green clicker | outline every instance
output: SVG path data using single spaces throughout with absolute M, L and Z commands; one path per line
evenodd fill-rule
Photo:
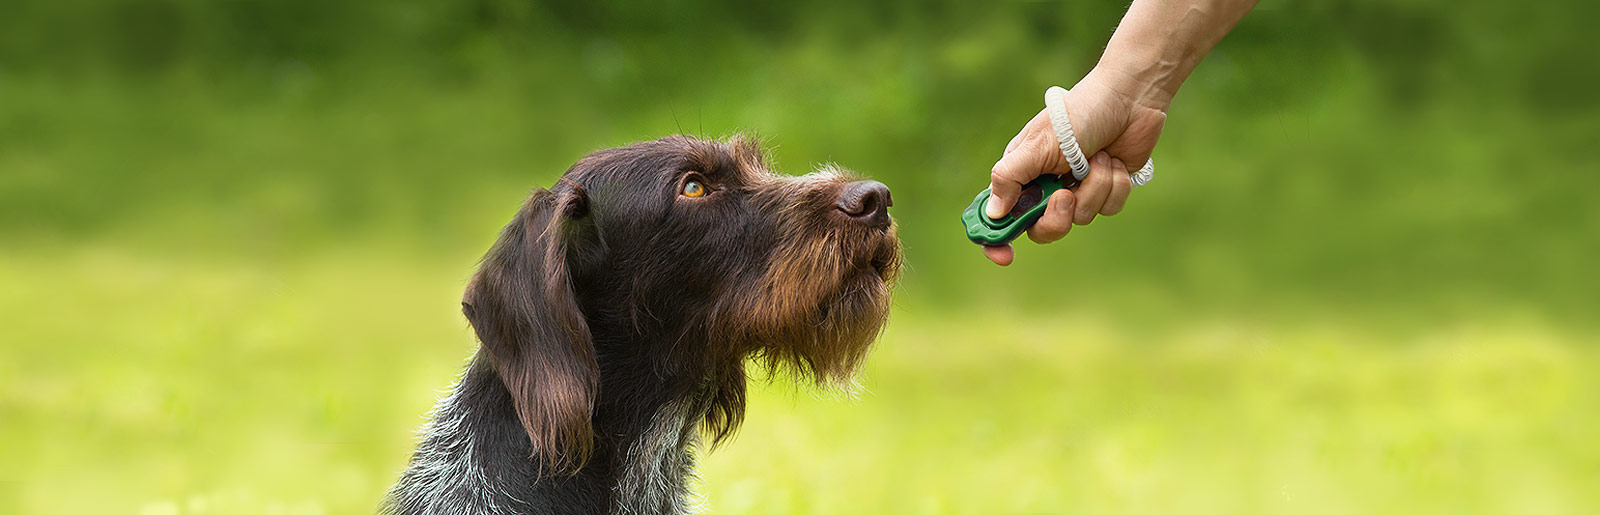
M 983 189 L 962 213 L 961 217 L 968 239 L 975 243 L 988 246 L 1004 246 L 1017 238 L 1037 221 L 1048 207 L 1048 200 L 1058 189 L 1075 187 L 1080 182 L 1068 175 L 1044 174 L 1024 186 L 1016 203 L 1004 217 L 992 220 L 984 212 L 986 203 L 991 195 L 990 189 Z

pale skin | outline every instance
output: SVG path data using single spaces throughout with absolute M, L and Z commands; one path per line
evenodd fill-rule
M 1074 191 L 1062 189 L 1050 197 L 1046 211 L 1026 234 L 1036 243 L 1050 243 L 1065 237 L 1074 225 L 1089 225 L 1097 215 L 1112 216 L 1122 211 L 1132 189 L 1129 167 L 1138 168 L 1149 158 L 1161 134 L 1168 109 L 1178 89 L 1202 59 L 1256 4 L 1256 0 L 1134 0 L 1109 42 L 1098 64 L 1067 93 L 1067 111 L 1080 147 L 1089 160 L 1090 174 Z M 991 197 L 985 212 L 994 219 L 1004 215 L 1014 205 L 1023 185 L 1044 173 L 1061 174 L 1069 172 L 1046 111 L 1040 110 L 1010 142 L 991 172 Z M 1014 259 L 1013 249 L 1009 246 L 983 247 L 987 257 L 999 265 L 1009 265 Z

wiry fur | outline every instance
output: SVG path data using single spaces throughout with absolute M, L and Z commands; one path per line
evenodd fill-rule
M 686 480 L 693 474 L 692 451 L 698 441 L 696 427 L 702 420 L 708 408 L 706 396 L 697 396 L 670 403 L 658 410 L 645 433 L 631 445 L 628 451 L 628 468 L 622 471 L 615 489 L 618 494 L 617 513 L 634 514 L 665 513 L 690 513 L 695 506 L 689 503 L 690 494 Z
M 483 345 L 452 392 L 439 402 L 410 465 L 385 501 L 384 512 L 398 514 L 685 513 L 691 510 L 688 484 L 701 428 L 715 445 L 735 432 L 744 414 L 747 358 L 771 372 L 786 369 L 821 384 L 847 384 L 887 318 L 891 286 L 899 266 L 899 247 L 887 215 L 888 191 L 881 184 L 857 181 L 834 167 L 800 178 L 769 173 L 757 146 L 747 139 L 713 142 L 679 136 L 598 152 L 577 162 L 554 188 L 534 192 L 489 252 L 463 298 L 463 310 Z M 686 180 L 701 182 L 710 194 L 697 198 L 678 194 Z

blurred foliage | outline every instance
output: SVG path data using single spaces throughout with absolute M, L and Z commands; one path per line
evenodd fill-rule
M 782 168 L 800 174 L 819 161 L 836 161 L 891 184 L 914 268 L 906 286 L 920 299 L 972 298 L 984 284 L 1057 271 L 1062 263 L 1081 263 L 1106 273 L 1074 279 L 1086 290 L 1148 289 L 1177 306 L 1222 306 L 1286 292 L 1316 293 L 1313 302 L 1412 310 L 1413 301 L 1548 302 L 1558 316 L 1586 321 L 1597 280 L 1581 269 L 1600 247 L 1600 210 L 1585 198 L 1600 182 L 1593 170 L 1600 105 L 1582 89 L 1600 79 L 1600 69 L 1569 7 L 1431 2 L 1306 2 L 1265 6 L 1246 20 L 1196 73 L 1176 103 L 1160 150 L 1163 187 L 1142 190 L 1125 216 L 1102 221 L 1058 246 L 1024 248 L 1016 270 L 987 268 L 960 237 L 953 217 L 977 189 L 1000 147 L 1037 108 L 1044 85 L 1069 84 L 1090 67 L 1123 8 L 1119 3 L 814 3 L 758 6 L 742 2 L 629 5 L 468 2 L 335 3 L 299 1 L 8 2 L 0 25 L 0 233 L 9 239 L 74 241 L 125 234 L 141 247 L 286 255 L 357 239 L 475 254 L 528 187 L 549 185 L 566 165 L 590 150 L 681 131 L 715 137 L 745 130 L 765 136 Z M 1038 299 L 1059 286 L 1046 281 L 1017 281 L 1015 299 Z
M 710 503 L 736 511 L 838 512 L 834 498 L 864 512 L 952 510 L 1041 511 L 1079 504 L 1110 512 L 1186 512 L 1184 501 L 1223 512 L 1593 511 L 1597 499 L 1572 489 L 1600 469 L 1599 448 L 1571 431 L 1593 425 L 1596 355 L 1600 205 L 1587 198 L 1599 188 L 1600 62 L 1587 31 L 1596 9 L 1577 2 L 1266 1 L 1215 50 L 1179 94 L 1157 153 L 1161 177 L 1116 218 L 1104 218 L 1051 246 L 1020 245 L 1017 265 L 993 268 L 961 236 L 956 219 L 1011 136 L 1039 108 L 1046 85 L 1070 85 L 1091 67 L 1125 6 L 1122 2 L 713 2 L 595 3 L 252 0 L 8 0 L 0 5 L 0 286 L 0 363 L 0 511 L 185 511 L 219 494 L 306 500 L 289 509 L 365 511 L 398 469 L 411 442 L 404 433 L 473 346 L 454 307 L 463 280 L 522 198 L 588 151 L 672 133 L 762 135 L 779 168 L 795 174 L 834 161 L 891 185 L 908 260 L 895 323 L 868 377 L 873 392 L 855 407 L 761 394 L 745 438 L 706 460 Z M 938 319 L 1007 321 L 1004 339 Z

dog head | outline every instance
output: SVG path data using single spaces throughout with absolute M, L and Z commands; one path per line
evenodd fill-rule
M 847 385 L 886 320 L 901 253 L 887 209 L 891 203 L 888 189 L 878 182 L 858 180 L 836 167 L 797 177 L 771 173 L 755 143 L 741 138 L 720 142 L 678 136 L 597 152 L 581 159 L 551 189 L 534 191 L 484 259 L 462 304 L 493 366 L 512 396 L 517 415 L 532 441 L 534 455 L 558 470 L 575 470 L 586 461 L 595 439 L 591 423 L 604 375 L 617 370 L 647 370 L 664 384 L 642 386 L 666 390 L 695 388 L 710 391 L 705 425 L 717 442 L 732 432 L 744 414 L 745 360 L 752 357 L 770 372 L 787 370 L 820 384 Z

